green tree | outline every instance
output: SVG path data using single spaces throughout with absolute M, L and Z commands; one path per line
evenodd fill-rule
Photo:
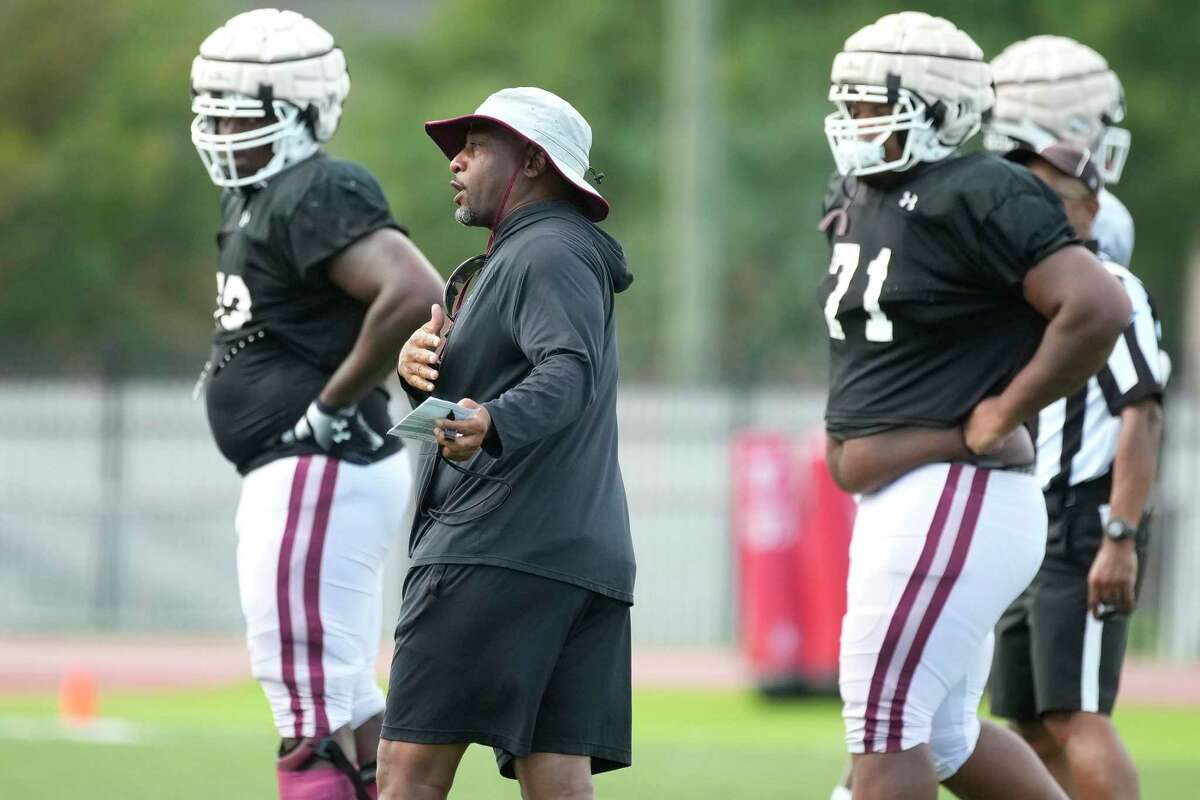
M 200 40 L 239 8 L 224 0 L 202 5 L 178 0 L 16 0 L 0 6 L 0 105 L 0 339 L 6 346 L 0 369 L 68 373 L 93 369 L 102 353 L 116 349 L 138 371 L 188 372 L 204 359 L 212 303 L 218 194 L 203 173 L 189 141 L 188 71 Z M 421 121 L 471 111 L 488 93 L 505 86 L 535 84 L 565 95 L 587 116 L 594 129 L 593 163 L 609 176 L 602 187 L 615 209 L 606 227 L 624 243 L 637 282 L 619 303 L 625 375 L 650 379 L 664 374 L 661 313 L 674 295 L 664 276 L 664 196 L 674 164 L 663 101 L 663 9 L 661 0 L 547 3 L 530 0 L 472 0 L 462 3 L 430 3 L 414 23 L 401 6 L 370 5 L 382 24 L 357 24 L 363 16 L 314 11 L 346 51 L 354 84 L 332 152 L 361 161 L 380 176 L 398 218 L 443 272 L 484 247 L 485 234 L 453 223 L 446 161 L 421 130 Z M 814 291 L 827 265 L 827 247 L 815 228 L 831 162 L 822 131 L 830 61 L 850 32 L 901 5 L 880 0 L 807 5 L 786 0 L 744 0 L 719 4 L 713 96 L 720 115 L 717 214 L 722 304 L 711 321 L 720 331 L 719 374 L 736 383 L 823 380 L 825 337 Z M 1010 42 L 1039 32 L 1071 35 L 1103 52 L 1125 83 L 1134 145 L 1124 180 L 1114 189 L 1132 210 L 1139 229 L 1134 265 L 1159 300 L 1169 341 L 1178 342 L 1182 328 L 1179 283 L 1195 235 L 1200 151 L 1191 140 L 1200 123 L 1191 82 L 1200 69 L 1193 31 L 1200 29 L 1200 7 L 1189 0 L 1133 0 L 1123 3 L 1015 0 L 1001 5 L 930 0 L 925 10 L 946 15 L 974 36 L 991 58 Z

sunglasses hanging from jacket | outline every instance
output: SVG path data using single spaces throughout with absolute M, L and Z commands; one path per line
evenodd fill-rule
M 511 484 L 506 480 L 461 466 L 446 458 L 439 448 L 437 455 L 437 460 L 464 476 L 495 485 L 493 489 L 477 501 L 460 508 L 455 508 L 471 485 L 460 480 L 441 507 L 423 507 L 423 511 L 431 518 L 445 525 L 454 526 L 466 524 L 481 519 L 499 508 L 508 498 L 512 490 Z M 452 272 L 444 290 L 443 305 L 447 319 L 447 325 L 442 334 L 437 351 L 439 358 L 444 351 L 456 321 L 469 295 L 469 291 L 487 265 L 487 253 L 468 258 Z

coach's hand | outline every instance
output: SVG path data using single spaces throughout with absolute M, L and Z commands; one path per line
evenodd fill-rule
M 1000 450 L 1008 438 L 1020 424 L 1020 420 L 1014 421 L 1009 419 L 998 396 L 993 396 L 983 400 L 974 408 L 963 428 L 963 434 L 966 445 L 976 455 L 988 455 Z
M 367 463 L 367 455 L 380 449 L 384 443 L 383 438 L 370 427 L 355 404 L 338 408 L 329 407 L 318 399 L 312 402 L 291 430 L 285 431 L 280 438 L 285 445 L 311 439 L 323 450 L 338 458 L 355 463 Z
M 442 448 L 442 455 L 449 460 L 462 461 L 469 459 L 480 449 L 491 428 L 491 420 L 488 410 L 467 397 L 458 402 L 466 408 L 478 409 L 476 414 L 469 419 L 461 420 L 440 419 L 435 424 L 435 435 L 437 442 Z
M 411 335 L 401 350 L 397 370 L 399 377 L 412 387 L 423 392 L 432 392 L 438 376 L 437 366 L 440 362 L 440 355 L 438 349 L 442 341 L 441 333 L 445 320 L 444 313 L 440 305 L 431 306 L 431 319 Z
M 1088 608 L 1098 620 L 1103 616 L 1102 605 L 1124 614 L 1132 613 L 1136 600 L 1135 596 L 1138 565 L 1138 558 L 1133 537 L 1117 541 L 1105 538 L 1088 573 Z

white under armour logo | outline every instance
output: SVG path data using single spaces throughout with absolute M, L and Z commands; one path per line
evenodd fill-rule
M 341 443 L 347 441 L 352 438 L 352 434 L 349 428 L 349 422 L 345 420 L 334 420 L 331 425 L 332 431 L 332 441 L 335 443 Z
M 245 209 L 241 215 L 238 223 L 239 227 L 245 227 L 251 219 L 251 215 L 249 209 Z
M 899 206 L 909 211 L 913 211 L 915 208 L 918 201 L 918 196 L 910 191 L 905 191 L 898 203 Z

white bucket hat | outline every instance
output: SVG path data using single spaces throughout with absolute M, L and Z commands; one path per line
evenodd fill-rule
M 590 126 L 581 114 L 569 103 L 557 95 L 536 87 L 506 88 L 489 96 L 472 114 L 449 119 L 426 122 L 424 129 L 448 158 L 453 159 L 463 148 L 471 123 L 477 120 L 486 120 L 500 125 L 514 132 L 543 150 L 558 173 L 580 191 L 585 215 L 594 222 L 603 221 L 609 214 L 609 203 L 586 181 L 592 135 Z

